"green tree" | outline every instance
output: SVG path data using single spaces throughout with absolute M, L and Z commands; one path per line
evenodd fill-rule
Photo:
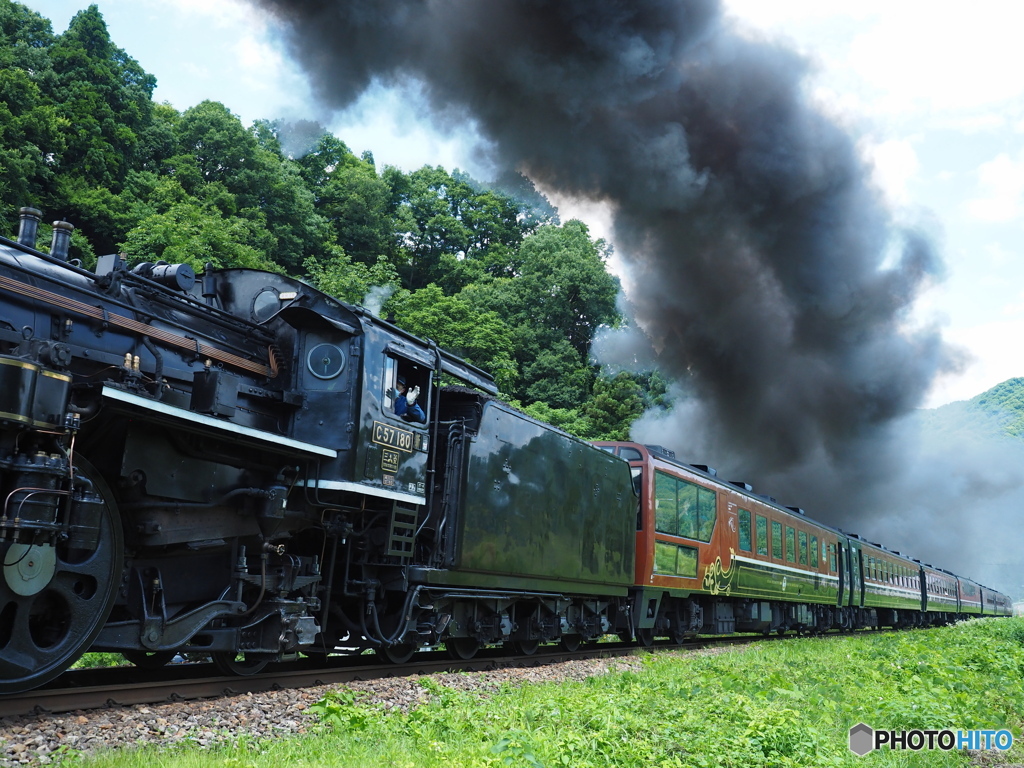
M 534 418 L 546 423 L 551 424 L 575 436 L 585 440 L 601 439 L 593 434 L 593 425 L 587 417 L 581 415 L 579 409 L 561 408 L 553 408 L 543 402 L 538 401 L 525 406 L 513 401 L 513 405 Z
M 387 259 L 381 257 L 372 265 L 352 261 L 341 247 L 334 246 L 327 261 L 312 257 L 306 260 L 304 267 L 311 283 L 317 288 L 327 294 L 351 304 L 362 304 L 372 288 L 377 287 L 384 288 L 391 292 L 398 288 L 399 278 L 394 268 Z
M 300 172 L 309 188 L 315 192 L 323 188 L 329 179 L 333 170 L 345 160 L 353 155 L 345 142 L 332 134 L 323 132 L 308 151 L 292 158 L 300 168 Z
M 184 189 L 198 199 L 208 199 L 207 192 L 213 192 L 219 199 L 218 208 L 237 211 L 237 216 L 267 227 L 275 240 L 264 256 L 297 271 L 307 258 L 320 252 L 332 242 L 325 219 L 315 212 L 313 193 L 306 186 L 300 167 L 276 152 L 277 148 L 267 135 L 267 123 L 258 123 L 251 132 L 245 129 L 238 118 L 219 102 L 206 101 L 184 112 L 174 127 L 180 154 L 164 163 L 178 177 Z
M 516 364 L 512 356 L 513 344 L 509 328 L 495 311 L 476 311 L 467 301 L 459 296 L 446 296 L 438 286 L 431 284 L 415 292 L 404 291 L 393 297 L 387 305 L 398 325 L 419 336 L 431 339 L 441 346 L 491 373 L 501 391 L 508 391 L 515 382 L 517 370 Z
M 401 248 L 395 257 L 405 287 L 414 290 L 435 282 L 449 295 L 488 274 L 500 274 L 508 271 L 508 263 L 530 229 L 531 223 L 520 220 L 520 209 L 511 197 L 482 187 L 465 174 L 458 171 L 450 174 L 441 167 L 424 167 L 408 175 L 389 167 L 383 176 L 391 191 L 389 208 L 395 220 Z
M 354 260 L 371 264 L 380 257 L 395 253 L 394 222 L 388 208 L 390 193 L 388 186 L 377 174 L 372 164 L 347 153 L 339 159 L 320 188 L 317 209 L 326 219 L 332 228 L 336 240 Z
M 514 354 L 521 376 L 511 395 L 527 404 L 542 401 L 555 408 L 579 408 L 587 398 L 594 378 L 594 371 L 588 362 L 589 347 L 597 327 L 603 324 L 614 325 L 619 318 L 615 303 L 618 290 L 618 280 L 606 271 L 607 248 L 602 241 L 592 241 L 585 223 L 574 220 L 560 226 L 547 224 L 525 239 L 518 252 L 517 276 L 485 280 L 470 286 L 461 294 L 478 309 L 496 311 L 513 328 Z
M 138 194 L 143 202 L 136 203 L 130 214 L 138 219 L 138 224 L 130 229 L 121 247 L 132 263 L 163 260 L 173 263 L 188 263 L 200 272 L 208 262 L 217 267 L 240 266 L 279 271 L 280 267 L 267 257 L 275 241 L 264 223 L 258 219 L 227 216 L 213 204 L 188 194 L 175 178 L 161 177 L 151 173 L 140 173 L 132 176 L 130 190 Z
M 53 184 L 52 158 L 64 151 L 68 125 L 46 96 L 46 89 L 52 86 L 53 72 L 49 56 L 49 47 L 54 40 L 49 21 L 22 5 L 5 0 L 0 0 L 0 200 L 9 211 L 25 205 L 41 205 L 46 189 Z
M 54 83 L 47 96 L 70 128 L 65 135 L 66 148 L 54 156 L 56 176 L 54 191 L 42 202 L 49 212 L 79 222 L 89 220 L 92 240 L 101 251 L 113 250 L 120 233 L 112 222 L 100 220 L 95 207 L 98 187 L 117 195 L 129 171 L 140 165 L 140 137 L 151 123 L 153 91 L 156 79 L 145 72 L 137 62 L 112 43 L 105 23 L 97 7 L 92 5 L 72 19 L 67 31 L 56 39 L 49 49 L 54 73 Z
M 629 440 L 631 423 L 644 412 L 644 405 L 641 386 L 631 374 L 623 372 L 611 377 L 599 376 L 594 383 L 592 396 L 583 407 L 582 411 L 591 424 L 593 439 L 614 440 Z

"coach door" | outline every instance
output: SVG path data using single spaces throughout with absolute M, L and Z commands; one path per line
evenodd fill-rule
M 863 568 L 863 553 L 861 548 L 857 545 L 851 542 L 850 551 L 851 573 L 851 605 L 855 607 L 863 606 L 864 597 Z
M 847 548 L 843 540 L 838 540 L 836 546 L 838 561 L 838 569 L 837 567 L 838 579 L 837 606 L 843 606 L 846 604 L 848 588 L 847 565 L 848 556 L 847 552 Z
M 862 552 L 855 542 L 840 540 L 837 544 L 839 559 L 839 565 L 838 569 L 839 581 L 837 605 L 842 606 L 860 607 L 863 603 L 863 587 L 862 576 L 863 570 L 861 561 Z

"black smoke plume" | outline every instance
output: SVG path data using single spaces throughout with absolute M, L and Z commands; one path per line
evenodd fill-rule
M 305 66 L 323 103 L 343 109 L 373 84 L 419 83 L 440 123 L 474 120 L 501 171 L 521 171 L 543 187 L 612 204 L 615 243 L 630 272 L 628 298 L 637 324 L 650 339 L 662 370 L 676 378 L 691 399 L 678 412 L 701 417 L 677 421 L 664 440 L 686 458 L 693 443 L 725 451 L 730 464 L 758 477 L 784 478 L 796 468 L 829 467 L 822 483 L 841 482 L 851 495 L 839 497 L 799 485 L 807 494 L 831 500 L 831 508 L 810 511 L 833 522 L 863 505 L 877 471 L 889 463 L 888 424 L 918 406 L 935 374 L 958 364 L 936 329 L 907 331 L 907 315 L 917 295 L 941 270 L 929 239 L 896 226 L 848 132 L 807 97 L 808 61 L 780 45 L 738 34 L 713 0 L 252 0 L 279 20 L 294 56 Z M 705 431 L 703 441 L 682 430 L 688 423 Z

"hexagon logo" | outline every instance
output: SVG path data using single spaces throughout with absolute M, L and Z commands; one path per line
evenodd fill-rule
M 873 729 L 869 726 L 863 723 L 859 723 L 850 729 L 849 734 L 849 749 L 859 756 L 863 756 L 873 750 Z

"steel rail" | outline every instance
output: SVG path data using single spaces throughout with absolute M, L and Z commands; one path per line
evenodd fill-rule
M 623 643 L 597 643 L 572 652 L 554 646 L 542 647 L 533 655 L 510 654 L 502 648 L 486 649 L 470 660 L 453 660 L 443 651 L 418 653 L 406 664 L 381 663 L 369 656 L 331 657 L 336 663 L 326 665 L 320 660 L 306 659 L 299 663 L 270 665 L 264 672 L 247 676 L 227 676 L 215 672 L 212 664 L 175 664 L 156 670 L 128 667 L 71 670 L 44 687 L 23 693 L 0 696 L 0 717 L 55 714 L 64 712 L 233 696 L 275 690 L 340 684 L 353 681 L 445 672 L 486 671 L 509 667 L 533 667 L 579 659 L 623 657 L 654 650 L 698 649 L 713 645 L 735 645 L 766 639 L 758 635 L 702 638 L 680 644 L 660 643 L 647 647 Z

